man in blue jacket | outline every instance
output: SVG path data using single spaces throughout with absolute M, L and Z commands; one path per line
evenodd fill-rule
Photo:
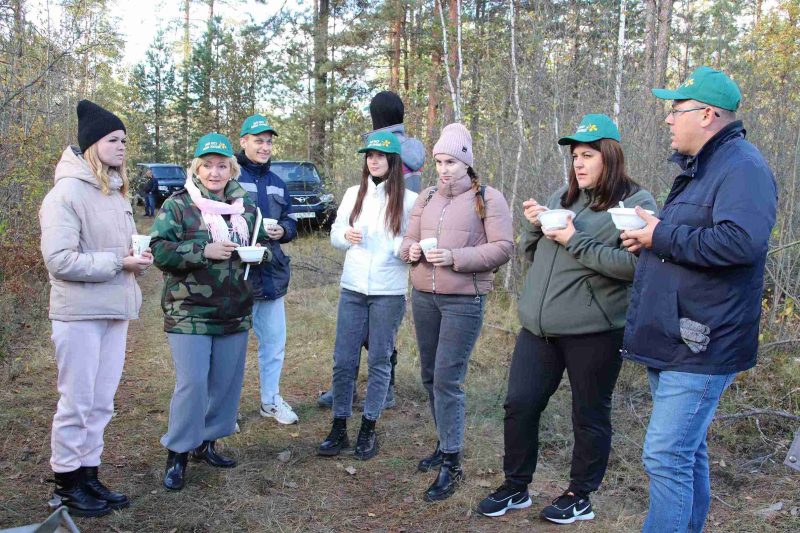
M 277 225 L 266 227 L 273 253 L 273 260 L 256 268 L 250 275 L 255 299 L 253 309 L 253 328 L 258 339 L 258 354 L 261 404 L 260 413 L 263 417 L 271 417 L 281 424 L 294 424 L 299 418 L 279 394 L 279 382 L 285 354 L 286 326 L 284 299 L 288 287 L 290 275 L 289 257 L 284 254 L 280 245 L 291 241 L 297 236 L 296 222 L 290 215 L 292 211 L 291 199 L 286 185 L 276 174 L 270 171 L 270 161 L 274 139 L 278 135 L 265 116 L 257 114 L 247 118 L 241 127 L 240 140 L 242 151 L 237 154 L 237 160 L 241 168 L 239 182 L 260 208 L 263 218 L 277 220 Z
M 642 530 L 648 533 L 702 531 L 711 500 L 706 434 L 721 396 L 738 374 L 756 365 L 764 270 L 771 231 L 776 219 L 777 189 L 772 171 L 758 149 L 745 139 L 745 129 L 735 116 L 741 96 L 737 85 L 722 72 L 700 66 L 676 90 L 652 89 L 657 98 L 674 101 L 666 118 L 675 152 L 672 158 L 683 170 L 674 182 L 659 219 L 636 208 L 647 224 L 644 229 L 622 232 L 623 245 L 640 254 L 632 290 L 623 343 L 623 357 L 646 365 L 653 399 L 653 409 L 644 444 L 643 461 L 649 477 L 650 509 Z

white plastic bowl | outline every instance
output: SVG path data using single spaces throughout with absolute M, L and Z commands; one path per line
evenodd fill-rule
M 438 243 L 438 239 L 434 237 L 430 238 L 422 239 L 419 243 L 423 251 L 428 251 L 426 250 L 432 249 L 436 247 Z
M 248 263 L 257 263 L 261 261 L 264 255 L 266 249 L 265 247 L 249 246 L 240 246 L 236 249 L 241 260 Z
M 538 217 L 543 229 L 548 230 L 555 230 L 567 228 L 567 219 L 570 215 L 574 220 L 575 214 L 573 211 L 564 209 L 549 209 L 541 213 L 540 213 Z
M 617 229 L 622 230 L 635 230 L 643 228 L 646 226 L 646 222 L 636 214 L 635 208 L 620 208 L 618 207 L 609 209 L 608 210 Z M 644 210 L 651 215 L 655 213 L 650 210 Z

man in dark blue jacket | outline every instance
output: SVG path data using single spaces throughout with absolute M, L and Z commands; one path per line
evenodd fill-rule
M 771 231 L 776 220 L 777 188 L 771 169 L 756 147 L 745 140 L 745 129 L 734 116 L 741 97 L 737 85 L 722 72 L 701 66 L 677 90 L 653 89 L 655 97 L 674 101 L 666 118 L 675 152 L 672 158 L 683 170 L 674 182 L 659 219 L 636 208 L 647 224 L 644 229 L 622 232 L 623 245 L 640 254 L 632 290 L 623 343 L 623 357 L 647 366 L 654 407 L 645 439 L 643 461 L 650 480 L 650 505 L 643 532 L 702 531 L 711 500 L 706 434 L 721 396 L 738 373 L 756 365 L 764 270 Z
M 249 193 L 261 211 L 273 254 L 273 260 L 256 268 L 250 277 L 254 293 L 253 328 L 258 339 L 258 350 L 261 404 L 260 412 L 263 417 L 271 417 L 283 424 L 292 424 L 298 421 L 297 416 L 279 393 L 279 382 L 285 354 L 286 328 L 284 297 L 287 291 L 290 275 L 289 257 L 282 250 L 280 244 L 289 242 L 297 236 L 296 222 L 290 215 L 292 211 L 291 199 L 286 185 L 276 174 L 270 171 L 270 159 L 272 154 L 273 140 L 277 135 L 265 116 L 256 114 L 245 119 L 240 132 L 240 143 L 242 150 L 236 157 L 242 171 L 238 181 Z M 270 224 L 268 218 L 278 222 Z

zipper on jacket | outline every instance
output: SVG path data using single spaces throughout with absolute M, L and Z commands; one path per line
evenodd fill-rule
M 441 227 L 446 209 L 452 203 L 452 199 L 448 199 L 448 203 L 443 207 L 437 227 L 436 237 L 438 242 L 440 235 Z M 436 267 L 437 266 L 433 265 L 432 280 L 432 291 L 435 295 L 436 291 L 435 281 L 436 271 Z
M 478 290 L 477 277 L 477 273 L 473 273 L 472 278 L 473 276 L 473 282 L 475 290 L 475 301 L 478 302 L 480 301 L 480 295 Z
M 596 297 L 593 289 L 587 278 L 585 282 L 590 294 L 590 300 L 588 306 L 591 306 L 591 302 L 594 301 L 601 313 L 605 319 L 609 326 L 613 327 L 613 324 L 606 313 Z
M 542 336 L 546 336 L 542 324 L 542 313 L 545 300 L 550 281 L 552 277 L 553 270 L 558 251 L 559 250 L 558 245 L 555 249 L 552 259 L 548 274 L 547 281 L 541 295 L 540 306 L 538 315 L 539 321 L 539 329 Z M 576 213 L 573 223 L 588 206 L 588 204 Z

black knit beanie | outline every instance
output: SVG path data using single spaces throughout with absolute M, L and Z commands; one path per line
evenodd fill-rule
M 78 128 L 78 140 L 79 146 L 82 152 L 110 133 L 119 130 L 127 131 L 120 118 L 98 105 L 88 100 L 82 100 L 77 104 Z
M 372 99 L 369 106 L 374 131 L 380 129 L 390 126 L 403 123 L 404 117 L 404 104 L 398 95 L 390 91 L 382 91 L 375 95 Z

